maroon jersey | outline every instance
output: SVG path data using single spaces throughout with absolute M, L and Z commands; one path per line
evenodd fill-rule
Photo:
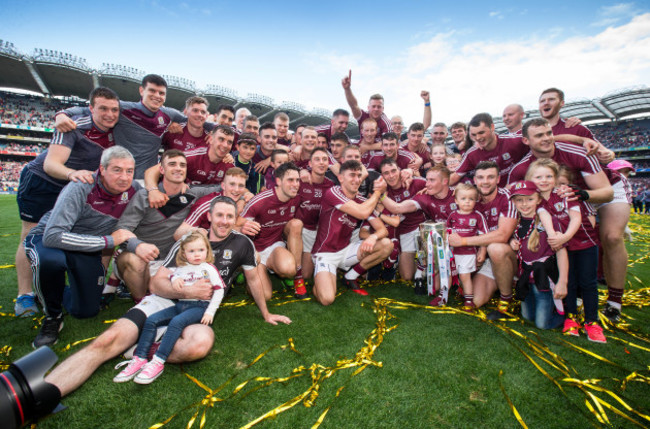
M 558 135 L 565 134 L 574 135 L 591 139 L 595 139 L 591 131 L 583 125 L 579 124 L 570 128 L 567 128 L 564 119 L 560 118 L 555 126 L 552 127 L 552 131 L 554 135 Z
M 255 165 L 256 165 L 262 161 L 266 160 L 270 155 L 265 155 L 262 151 L 260 146 L 258 144 L 256 151 L 252 160 Z M 233 146 L 234 148 L 234 143 Z
M 435 222 L 446 222 L 450 214 L 456 210 L 457 210 L 457 206 L 454 195 L 452 190 L 450 189 L 446 197 L 439 199 L 433 196 L 426 194 L 420 194 L 415 196 L 412 200 L 417 206 L 420 209 L 424 212 L 429 219 Z
M 523 218 L 531 223 L 529 228 L 537 228 L 539 235 L 539 245 L 537 251 L 528 250 L 528 244 L 530 237 L 530 231 L 523 231 L 523 235 L 519 225 L 516 231 L 517 236 L 520 242 L 520 248 L 518 255 L 520 261 L 528 265 L 531 265 L 536 262 L 543 262 L 555 253 L 548 243 L 546 232 L 540 224 L 535 227 L 533 224 L 534 220 Z
M 198 199 L 193 205 L 188 215 L 184 221 L 193 227 L 202 228 L 208 230 L 210 229 L 210 222 L 208 218 L 211 203 L 214 198 L 223 194 L 220 192 L 213 192 Z
M 528 146 L 524 144 L 521 137 L 507 138 L 501 136 L 497 136 L 497 143 L 495 149 L 488 151 L 480 149 L 475 145 L 468 149 L 465 153 L 456 171 L 458 175 L 462 176 L 468 173 L 472 173 L 480 161 L 491 161 L 496 162 L 500 170 L 500 179 L 499 186 L 502 187 L 506 186 L 509 172 L 529 151 Z
M 317 230 L 321 206 L 321 202 L 324 195 L 328 189 L 334 186 L 334 182 L 326 177 L 322 183 L 318 184 L 301 183 L 299 192 L 300 204 L 296 217 L 303 222 L 303 228 L 313 231 Z
M 370 150 L 361 155 L 361 163 L 368 169 L 371 159 L 377 156 L 382 156 L 384 155 L 383 151 L 379 150 Z
M 448 228 L 450 228 L 452 232 L 456 233 L 461 237 L 472 237 L 481 234 L 487 233 L 487 226 L 484 216 L 475 210 L 468 214 L 462 214 L 457 211 L 452 212 L 446 222 Z M 453 248 L 454 255 L 475 255 L 477 252 L 477 247 L 471 246 L 463 246 Z
M 178 134 L 174 134 L 167 132 L 163 135 L 162 142 L 162 146 L 164 150 L 173 149 L 177 149 L 183 152 L 190 151 L 202 147 L 207 147 L 208 145 L 206 138 L 208 134 L 202 128 L 200 137 L 195 137 L 190 134 L 186 123 L 181 125 L 183 128 L 183 132 Z
M 191 184 L 220 184 L 223 180 L 226 171 L 234 166 L 234 164 L 222 162 L 216 163 L 211 162 L 208 155 L 209 147 L 202 147 L 186 153 L 187 165 L 187 177 L 186 181 Z
M 416 160 L 415 156 L 411 152 L 398 149 L 396 156 L 396 161 L 398 166 L 402 169 L 408 168 L 410 163 Z M 379 166 L 382 161 L 386 159 L 386 155 L 382 152 L 379 154 L 371 157 L 367 168 L 379 171 Z
M 387 193 L 388 197 L 398 203 L 414 198 L 419 191 L 425 188 L 426 182 L 424 179 L 418 177 L 414 177 L 412 182 L 408 189 L 401 187 L 396 189 L 388 188 Z M 405 214 L 398 228 L 398 234 L 405 234 L 417 229 L 421 223 L 425 221 L 425 214 L 421 211 L 417 211 Z
M 537 212 L 546 211 L 551 215 L 554 220 L 554 226 L 561 232 L 565 232 L 570 222 L 569 213 L 570 210 L 575 210 L 579 212 L 581 216 L 581 223 L 579 228 L 572 238 L 566 244 L 567 249 L 573 251 L 586 249 L 598 245 L 598 235 L 588 218 L 589 212 L 584 205 L 584 202 L 569 201 L 565 198 L 560 198 L 554 191 L 548 200 L 542 202 Z
M 424 167 L 427 163 L 431 163 L 432 161 L 430 152 L 427 147 L 423 148 L 418 151 L 411 151 L 408 147 L 408 142 L 401 146 L 402 150 L 419 156 L 422 160 L 422 166 L 420 169 L 421 175 L 424 177 L 426 174 L 426 169 Z
M 292 143 L 292 142 L 291 138 L 282 138 L 278 137 L 277 142 L 277 143 L 286 147 L 290 147 Z
M 510 195 L 508 191 L 502 188 L 498 188 L 496 197 L 490 202 L 486 202 L 480 201 L 476 204 L 475 211 L 482 213 L 486 220 L 488 232 L 494 231 L 498 229 L 499 218 L 503 217 L 517 219 L 518 215 L 515 206 L 510 200 Z
M 575 184 L 584 189 L 588 188 L 583 178 L 585 176 L 595 174 L 603 170 L 602 169 L 597 158 L 593 155 L 587 156 L 585 148 L 572 144 L 560 142 L 555 142 L 555 151 L 551 158 L 559 164 L 567 166 L 574 174 L 575 178 Z M 530 151 L 523 159 L 512 168 L 508 178 L 508 183 L 512 183 L 524 179 L 530 165 L 533 162 L 537 159 Z
M 312 254 L 325 253 L 334 253 L 342 250 L 350 244 L 353 231 L 356 229 L 359 222 L 356 218 L 340 210 L 340 207 L 350 200 L 360 204 L 367 200 L 358 194 L 357 194 L 353 200 L 349 199 L 344 193 L 340 186 L 332 186 L 325 194 L 321 202 L 321 209 L 318 224 L 318 229 Z
M 381 116 L 377 121 L 378 130 L 377 135 L 375 141 L 381 141 L 381 136 L 385 133 L 393 131 L 392 126 L 390 119 L 386 116 L 383 112 Z M 359 124 L 359 128 L 360 132 L 362 127 L 361 126 L 364 120 L 370 118 L 369 113 L 362 109 L 360 118 L 355 118 Z M 364 135 L 361 133 L 361 138 Z
M 254 244 L 257 251 L 262 251 L 274 243 L 279 241 L 283 241 L 283 231 L 285 226 L 290 220 L 294 218 L 299 206 L 300 198 L 295 197 L 286 202 L 280 201 L 277 196 L 275 188 L 258 194 L 249 201 L 240 216 L 258 222 L 261 226 L 261 230 L 253 239 Z

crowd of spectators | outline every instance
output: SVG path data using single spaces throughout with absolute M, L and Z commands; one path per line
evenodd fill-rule
M 637 147 L 650 146 L 650 120 L 644 120 L 640 121 L 626 122 L 615 124 L 595 125 L 588 126 L 597 139 L 607 147 L 613 150 L 627 149 Z
M 0 190 L 9 191 L 13 191 L 18 185 L 21 171 L 27 162 L 25 161 L 0 161 Z
M 48 99 L 41 97 L 29 95 L 15 94 L 4 92 L 0 92 L 0 123 L 7 124 L 45 128 L 53 128 L 54 122 L 54 117 L 56 112 L 70 106 L 68 104 L 56 99 Z
M 10 143 L 8 144 L 0 144 L 0 151 L 5 151 L 15 153 L 41 153 L 46 149 L 42 145 L 30 144 L 24 144 Z

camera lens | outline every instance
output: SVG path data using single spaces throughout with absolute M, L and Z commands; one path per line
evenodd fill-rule
M 57 360 L 56 354 L 47 347 L 42 347 L 12 363 L 7 371 L 0 373 L 0 414 L 4 422 L 2 427 L 13 428 L 19 428 L 29 421 L 34 420 L 51 412 L 59 402 L 61 398 L 59 388 L 43 380 L 44 375 L 54 364 Z

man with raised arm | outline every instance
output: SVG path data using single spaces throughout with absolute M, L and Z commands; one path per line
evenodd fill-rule
M 384 113 L 384 98 L 379 94 L 374 94 L 370 97 L 367 109 L 367 112 L 361 109 L 356 98 L 353 94 L 351 88 L 351 69 L 348 75 L 342 79 L 342 86 L 344 90 L 346 99 L 353 115 L 360 125 L 365 119 L 370 118 L 374 119 L 377 123 L 379 132 L 378 135 L 380 136 L 387 132 L 392 132 L 392 126 L 390 120 Z
M 321 210 L 315 244 L 312 250 L 315 268 L 313 294 L 322 305 L 329 305 L 334 302 L 337 288 L 337 269 L 345 270 L 344 282 L 348 288 L 363 296 L 368 293 L 359 287 L 359 277 L 372 267 L 386 259 L 392 251 L 394 244 L 386 237 L 387 233 L 384 223 L 372 214 L 380 196 L 386 188 L 385 182 L 381 179 L 376 182 L 374 191 L 368 200 L 358 195 L 358 189 L 361 182 L 362 165 L 357 161 L 346 161 L 341 166 L 339 174 L 340 186 L 334 186 L 327 191 L 321 203 Z M 358 222 L 365 219 L 369 221 L 375 232 L 363 241 L 353 238 Z

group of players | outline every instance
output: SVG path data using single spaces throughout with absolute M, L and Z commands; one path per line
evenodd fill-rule
M 519 221 L 508 187 L 525 179 L 528 167 L 536 159 L 549 158 L 569 168 L 576 186 L 564 188 L 560 202 L 578 200 L 584 203 L 585 217 L 598 209 L 599 237 L 592 233 L 587 241 L 595 247 L 600 239 L 609 297 L 603 313 L 614 321 L 619 321 L 627 258 L 622 234 L 630 214 L 625 178 L 601 165 L 613 160 L 613 153 L 599 144 L 580 122 L 559 117 L 565 94 L 554 88 L 544 91 L 539 99 L 541 118 L 523 125 L 524 112 L 520 105 L 507 106 L 502 117 L 509 133 L 497 136 L 490 114 L 476 114 L 468 124 L 456 123 L 450 127 L 453 144 L 447 145 L 448 130 L 444 123 L 434 124 L 429 144 L 423 138 L 432 120 L 429 93 L 423 90 L 424 119 L 405 130 L 401 116 L 386 117 L 382 95 L 372 95 L 364 111 L 351 91 L 351 73 L 341 80 L 346 100 L 360 128 L 360 140 L 353 141 L 345 134 L 350 115 L 344 108 L 335 110 L 330 123 L 315 127 L 298 125 L 292 135 L 287 114 L 277 113 L 272 123 L 264 123 L 244 109 L 221 106 L 210 116 L 205 98 L 189 97 L 184 114 L 164 106 L 167 84 L 159 75 L 147 75 L 142 82 L 139 102 L 122 102 L 112 90 L 98 87 L 90 95 L 90 108 L 70 108 L 57 113 L 54 136 L 48 150 L 26 166 L 21 175 L 18 203 L 23 226 L 22 241 L 16 255 L 18 282 L 17 316 L 37 313 L 32 287 L 46 316 L 33 346 L 54 344 L 63 325 L 63 310 L 76 317 L 93 317 L 122 281 L 138 304 L 88 347 L 64 362 L 47 377 L 65 395 L 80 385 L 98 366 L 134 344 L 147 316 L 179 299 L 209 299 L 213 290 L 207 279 L 181 289 L 171 286 L 170 271 L 174 266 L 178 240 L 196 228 L 208 236 L 223 283 L 228 289 L 242 271 L 249 291 L 267 323 L 291 323 L 289 317 L 270 313 L 265 304 L 273 293 L 269 273 L 293 281 L 296 298 L 307 298 L 305 279 L 313 278 L 313 296 L 323 305 L 331 305 L 336 298 L 338 272 L 343 272 L 343 285 L 361 295 L 368 294 L 358 283 L 368 273 L 370 279 L 395 277 L 395 264 L 402 279 L 421 281 L 424 273 L 415 258 L 419 225 L 426 220 L 449 224 L 449 241 L 464 288 L 464 309 L 484 306 L 498 290 L 500 299 L 492 318 L 507 315 L 513 295 L 513 280 L 518 272 L 518 253 L 510 243 Z M 169 358 L 173 363 L 205 357 L 213 342 L 212 329 L 201 325 L 187 326 Z M 105 280 L 106 268 L 114 260 L 113 275 Z M 446 302 L 438 297 L 431 304 L 443 306 Z

